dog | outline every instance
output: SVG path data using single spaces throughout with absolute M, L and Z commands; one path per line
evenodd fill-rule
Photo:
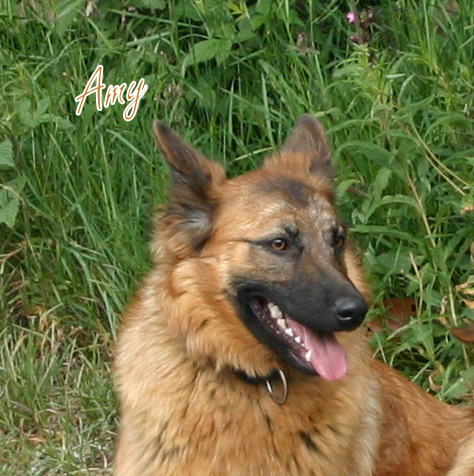
M 474 476 L 474 410 L 447 405 L 426 393 L 371 355 L 362 324 L 370 302 L 369 290 L 356 252 L 348 241 L 346 227 L 337 214 L 334 202 L 332 154 L 323 127 L 313 116 L 304 115 L 280 150 L 266 159 L 260 168 L 228 180 L 221 164 L 208 159 L 160 121 L 153 124 L 157 142 L 171 169 L 170 201 L 158 217 L 151 248 L 152 268 L 127 308 L 119 334 L 114 368 L 122 413 L 114 468 L 118 476 Z

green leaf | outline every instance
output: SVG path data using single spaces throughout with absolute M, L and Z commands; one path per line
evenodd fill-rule
M 361 184 L 360 180 L 354 178 L 350 178 L 342 181 L 337 185 L 336 190 L 336 196 L 341 197 L 343 197 L 351 187 L 358 186 L 362 185 Z
M 405 240 L 410 243 L 416 243 L 418 240 L 409 233 L 393 228 L 388 228 L 384 226 L 357 224 L 352 227 L 351 231 L 355 233 L 365 234 L 373 236 L 381 235 L 390 236 L 401 239 Z
M 84 5 L 84 0 L 65 0 L 65 1 L 57 3 L 55 7 L 56 9 L 56 17 L 54 23 L 55 29 L 57 33 L 62 34 L 71 27 L 75 19 L 79 16 Z
M 257 0 L 256 9 L 257 12 L 268 17 L 270 15 L 271 11 L 274 6 L 273 4 L 273 0 Z
M 22 176 L 17 177 L 6 184 L 6 187 L 10 189 L 15 194 L 19 195 L 22 191 L 26 182 L 26 177 Z
M 13 228 L 19 209 L 19 201 L 17 198 L 13 198 L 7 202 L 5 206 L 0 206 L 0 223 L 4 223 L 10 227 Z
M 0 184 L 0 207 L 4 207 L 13 198 L 19 199 L 20 194 L 23 189 L 27 179 L 23 176 L 19 176 L 12 180 L 6 184 Z
M 182 69 L 183 74 L 188 66 L 190 66 L 214 59 L 220 64 L 229 56 L 232 45 L 232 40 L 224 38 L 226 39 L 211 39 L 202 41 L 194 45 L 191 51 L 184 59 Z
M 13 227 L 19 210 L 20 202 L 20 194 L 26 182 L 26 178 L 20 175 L 6 184 L 0 184 L 0 223 L 6 223 L 8 226 Z
M 239 32 L 237 35 L 237 40 L 240 41 L 246 41 L 255 37 L 256 35 L 255 31 L 252 28 L 251 21 L 247 18 L 243 18 L 238 22 L 238 26 Z
M 375 197 L 380 198 L 383 192 L 386 188 L 392 176 L 392 171 L 388 168 L 382 167 L 377 173 L 372 185 Z
M 17 214 L 18 214 L 20 203 L 20 193 L 23 189 L 27 179 L 23 176 L 19 176 L 4 185 L 0 184 L 0 223 L 4 223 L 13 228 Z
M 471 189 L 468 194 L 464 195 L 461 200 L 460 211 L 460 213 L 464 215 L 467 214 L 472 214 L 474 211 L 474 193 Z
M 230 2 L 229 1 L 226 5 L 229 10 L 235 15 L 241 15 L 243 12 L 242 7 L 234 3 Z
M 21 122 L 25 125 L 31 128 L 34 128 L 43 123 L 55 123 L 60 130 L 72 129 L 73 125 L 68 119 L 45 112 L 49 109 L 50 102 L 48 98 L 43 99 L 39 100 L 37 109 L 33 112 L 31 101 L 27 100 L 23 100 L 19 105 L 18 111 Z
M 347 141 L 339 148 L 337 152 L 340 153 L 347 148 L 352 153 L 363 155 L 374 163 L 382 167 L 389 168 L 391 167 L 393 157 L 393 153 L 380 146 L 376 144 L 358 140 L 351 141 Z
M 13 157 L 12 150 L 12 145 L 10 141 L 5 141 L 1 143 L 0 144 L 0 166 L 3 167 L 14 167 Z
M 135 0 L 134 5 L 132 6 L 136 7 L 147 8 L 153 9 L 162 10 L 166 8 L 166 4 L 165 0 Z
M 397 194 L 395 195 L 387 195 L 382 198 L 383 205 L 384 204 L 392 204 L 392 205 L 396 203 L 401 204 L 405 204 L 409 206 L 414 208 L 415 210 L 419 211 L 419 207 L 415 199 L 409 196 L 401 195 L 402 194 Z
M 460 372 L 460 378 L 450 387 L 446 393 L 445 397 L 452 398 L 459 398 L 464 397 L 469 394 L 472 390 L 474 379 L 474 366 L 471 366 L 464 371 Z
M 35 118 L 39 118 L 45 114 L 45 113 L 48 109 L 50 104 L 50 100 L 46 97 L 44 98 L 39 100 L 38 102 L 37 109 L 34 114 Z

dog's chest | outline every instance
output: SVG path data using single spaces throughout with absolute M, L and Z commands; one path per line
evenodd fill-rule
M 305 476 L 326 474 L 349 475 L 370 474 L 356 469 L 358 463 L 352 455 L 351 444 L 354 440 L 358 424 L 349 417 L 344 418 L 336 400 L 332 409 L 325 412 L 313 405 L 291 398 L 283 405 L 276 404 L 264 389 L 251 389 L 246 396 L 227 388 L 212 388 L 208 386 L 201 395 L 194 390 L 193 396 L 185 405 L 182 400 L 180 411 L 173 416 L 169 415 L 170 420 L 160 435 L 160 445 L 157 449 L 155 462 L 158 472 L 149 474 L 187 474 L 213 476 L 227 475 L 232 476 Z

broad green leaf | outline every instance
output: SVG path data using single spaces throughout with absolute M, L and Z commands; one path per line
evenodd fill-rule
M 0 184 L 0 223 L 4 223 L 13 228 L 17 214 L 18 214 L 20 203 L 20 194 L 26 182 L 26 178 L 20 175 L 6 184 Z
M 472 214 L 474 211 L 474 192 L 471 190 L 468 194 L 464 195 L 461 200 L 460 211 L 461 214 L 468 214 L 468 213 Z
M 4 206 L 13 198 L 19 198 L 20 194 L 23 189 L 27 179 L 23 176 L 19 176 L 12 180 L 6 184 L 0 184 L 0 207 Z
M 356 153 L 362 155 L 366 157 L 374 163 L 386 168 L 390 168 L 392 163 L 393 153 L 376 144 L 371 143 L 358 140 L 354 140 L 352 141 L 347 141 L 338 149 L 338 153 L 348 148 L 352 153 Z
M 399 194 L 395 194 L 397 195 L 390 195 L 384 196 L 381 201 L 385 204 L 396 204 L 394 203 L 404 204 L 408 205 L 419 211 L 419 206 L 414 198 L 411 197 L 407 195 L 407 196 Z
M 183 74 L 187 67 L 190 66 L 214 59 L 219 63 L 221 63 L 229 56 L 233 42 L 229 39 L 208 39 L 195 44 L 190 53 L 188 53 L 183 62 L 182 70 Z
M 14 167 L 13 157 L 12 150 L 12 145 L 10 141 L 5 141 L 1 143 L 0 144 L 0 166 L 5 167 Z
M 238 24 L 239 32 L 237 36 L 237 40 L 243 42 L 255 37 L 256 35 L 255 31 L 252 28 L 251 22 L 248 18 L 244 18 L 240 20 Z
M 416 237 L 413 237 L 410 233 L 406 232 L 393 228 L 388 228 L 384 226 L 358 224 L 353 226 L 350 230 L 355 233 L 366 234 L 373 236 L 382 235 L 390 236 L 405 240 L 410 243 L 412 242 L 416 243 L 417 241 Z
M 149 8 L 153 9 L 162 10 L 166 8 L 167 2 L 164 0 L 135 0 L 135 4 L 133 5 L 134 7 Z
M 61 34 L 71 27 L 75 19 L 79 16 L 81 12 L 84 7 L 84 0 L 66 0 L 62 2 L 58 2 L 55 7 L 56 11 L 56 17 L 54 23 L 57 33 Z
M 39 124 L 48 123 L 55 123 L 60 130 L 72 129 L 73 125 L 68 119 L 52 114 L 46 112 L 50 104 L 49 100 L 46 98 L 39 101 L 37 109 L 33 112 L 31 101 L 27 100 L 22 101 L 19 105 L 18 111 L 21 122 L 27 126 L 33 128 L 37 127 Z
M 5 206 L 0 206 L 0 223 L 6 223 L 9 227 L 13 228 L 15 221 L 17 215 L 19 210 L 19 201 L 17 198 L 13 198 L 4 205 Z
M 471 366 L 464 371 L 460 372 L 460 377 L 447 391 L 445 396 L 451 398 L 457 398 L 464 397 L 472 392 L 474 384 L 474 366 Z
M 274 8 L 274 4 L 273 0 L 257 0 L 256 9 L 257 12 L 263 15 L 268 16 L 270 15 L 272 8 Z
M 6 186 L 14 192 L 14 193 L 19 194 L 21 193 L 23 189 L 26 182 L 26 177 L 22 176 L 19 176 L 7 183 Z
M 377 173 L 373 183 L 373 188 L 374 194 L 378 197 L 380 197 L 387 186 L 392 176 L 392 171 L 388 168 L 382 167 Z

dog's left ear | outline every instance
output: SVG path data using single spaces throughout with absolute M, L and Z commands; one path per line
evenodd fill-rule
M 269 158 L 265 165 L 271 166 L 274 165 L 291 169 L 297 168 L 305 173 L 309 173 L 316 174 L 330 181 L 333 180 L 335 172 L 331 162 L 331 150 L 323 127 L 317 119 L 310 115 L 303 115 L 298 121 L 293 131 L 282 147 L 278 156 Z

